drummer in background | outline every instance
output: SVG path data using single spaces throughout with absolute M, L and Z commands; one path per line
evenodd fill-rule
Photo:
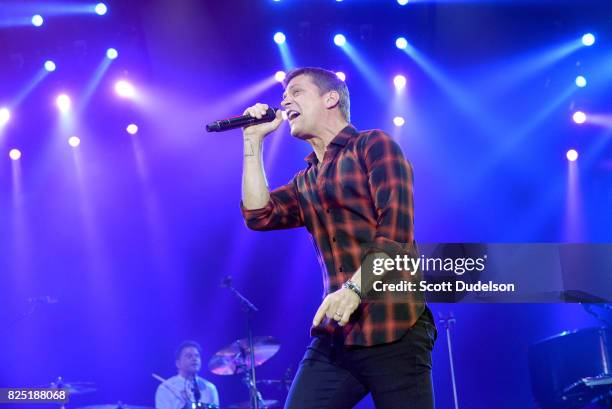
M 155 399 L 155 407 L 158 409 L 179 409 L 196 407 L 209 408 L 219 406 L 219 399 L 217 390 L 214 384 L 196 375 L 201 370 L 201 349 L 199 343 L 192 341 L 183 341 L 180 345 L 176 353 L 176 366 L 178 370 L 178 374 L 168 379 L 157 387 Z M 191 405 L 200 401 L 200 405 Z M 197 383 L 197 389 L 194 387 Z

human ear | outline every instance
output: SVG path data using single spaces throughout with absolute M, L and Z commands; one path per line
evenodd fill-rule
M 339 102 L 339 95 L 337 91 L 332 91 L 328 92 L 326 97 L 325 100 L 326 108 L 332 108 L 336 106 Z

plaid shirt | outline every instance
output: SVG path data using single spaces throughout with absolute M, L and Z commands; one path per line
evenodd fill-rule
M 330 142 L 320 166 L 314 151 L 306 157 L 307 167 L 295 175 L 291 182 L 272 191 L 267 205 L 260 209 L 248 210 L 241 206 L 247 227 L 256 230 L 270 230 L 292 228 L 305 226 L 313 239 L 323 274 L 324 296 L 338 290 L 358 269 L 366 255 L 373 252 L 383 252 L 392 257 L 403 254 L 416 254 L 413 224 L 413 177 L 411 165 L 404 157 L 398 144 L 380 130 L 358 132 L 352 125 L 348 125 Z M 416 322 L 424 308 L 422 302 L 398 302 L 396 295 L 372 301 L 364 300 L 345 327 L 338 327 L 335 321 L 326 319 L 320 326 L 311 328 L 311 335 L 340 332 L 345 344 L 369 346 L 397 340 Z

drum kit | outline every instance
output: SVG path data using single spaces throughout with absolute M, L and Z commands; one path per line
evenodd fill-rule
M 247 338 L 237 340 L 226 347 L 220 350 L 209 360 L 208 367 L 211 372 L 218 375 L 242 375 L 242 380 L 245 385 L 250 391 L 254 391 L 257 401 L 257 407 L 263 409 L 277 407 L 279 403 L 277 400 L 263 400 L 261 393 L 256 389 L 256 384 L 273 385 L 284 387 L 288 390 L 292 380 L 287 376 L 282 380 L 267 379 L 255 381 L 252 375 L 252 369 L 263 364 L 279 351 L 280 345 L 272 336 L 261 336 L 252 338 L 252 349 L 250 348 L 249 339 Z M 228 409 L 251 409 L 253 406 L 251 401 L 230 405 Z M 256 364 L 254 366 L 250 365 L 252 361 Z
M 226 376 L 237 375 L 242 376 L 242 380 L 249 390 L 255 389 L 258 408 L 263 409 L 279 407 L 279 400 L 264 399 L 255 386 L 259 384 L 282 387 L 288 391 L 291 381 L 288 372 L 284 379 L 265 379 L 254 382 L 251 376 L 252 370 L 266 362 L 280 350 L 280 344 L 271 336 L 259 336 L 252 339 L 252 350 L 250 346 L 249 339 L 245 338 L 237 340 L 215 353 L 208 362 L 208 368 L 213 374 Z M 65 390 L 71 395 L 80 395 L 94 392 L 98 390 L 92 382 L 72 381 L 65 381 L 60 377 L 49 385 L 51 388 Z M 138 406 L 118 402 L 113 404 L 99 404 L 81 407 L 77 409 L 154 409 L 146 406 Z M 246 401 L 229 405 L 227 409 L 253 409 L 251 401 Z M 193 408 L 218 409 L 217 405 L 189 403 L 184 409 Z M 254 368 L 250 362 L 255 362 Z
M 43 387 L 48 388 L 67 391 L 70 396 L 87 394 L 95 392 L 97 389 L 93 382 L 75 381 L 65 381 L 61 376 Z M 113 404 L 92 405 L 79 408 L 81 409 L 154 409 L 149 407 L 125 404 L 121 402 L 118 402 Z M 59 409 L 65 409 L 65 404 L 62 404 Z
M 208 366 L 210 371 L 218 375 L 242 375 L 242 381 L 249 391 L 250 401 L 231 405 L 229 409 L 264 409 L 276 407 L 279 402 L 275 400 L 264 400 L 256 384 L 284 384 L 288 389 L 290 385 L 290 380 L 272 380 L 256 381 L 256 367 L 262 365 L 279 351 L 281 345 L 272 337 L 268 336 L 252 337 L 252 315 L 258 311 L 257 307 L 236 289 L 232 284 L 232 276 L 226 276 L 220 286 L 226 288 L 237 298 L 246 314 L 246 328 L 247 338 L 237 340 L 219 351 L 209 360 Z
M 283 379 L 272 379 L 256 380 L 255 368 L 265 363 L 279 351 L 280 345 L 278 341 L 271 336 L 263 336 L 253 337 L 251 329 L 251 315 L 259 310 L 232 286 L 231 277 L 227 276 L 223 281 L 221 286 L 229 289 L 240 302 L 247 316 L 247 338 L 236 340 L 213 355 L 208 362 L 208 367 L 211 372 L 217 375 L 229 376 L 240 375 L 244 384 L 249 390 L 250 400 L 230 405 L 227 409 L 266 409 L 280 406 L 278 400 L 263 399 L 262 395 L 257 388 L 258 384 L 278 387 L 288 392 L 291 382 L 290 370 L 286 371 Z M 70 396 L 94 393 L 97 389 L 94 383 L 79 381 L 67 381 L 59 377 L 43 387 L 66 391 Z M 81 407 L 76 409 L 155 409 L 147 406 L 130 405 L 120 401 L 112 404 L 99 404 Z M 219 409 L 217 405 L 191 402 L 182 409 L 193 409 L 197 408 L 212 409 Z M 154 373 L 155 378 L 161 382 L 165 380 Z M 62 404 L 59 409 L 65 409 L 66 405 Z

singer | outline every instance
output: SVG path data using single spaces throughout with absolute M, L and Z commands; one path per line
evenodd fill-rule
M 437 333 L 431 312 L 424 302 L 401 302 L 388 298 L 370 302 L 362 290 L 361 263 L 366 256 L 389 257 L 416 253 L 413 224 L 413 170 L 397 144 L 381 130 L 358 131 L 350 122 L 350 104 L 348 88 L 333 72 L 319 68 L 300 68 L 287 73 L 281 106 L 286 110 L 292 136 L 309 143 L 314 151 L 305 158 L 307 165 L 287 184 L 272 191 L 268 188 L 262 158 L 263 139 L 279 127 L 283 119 L 279 110 L 274 121 L 245 127 L 243 131 L 244 146 L 242 210 L 247 226 L 255 231 L 306 227 L 317 247 L 324 278 L 324 298 L 313 318 L 312 339 L 293 382 L 285 408 L 293 409 L 349 409 L 370 392 L 377 408 L 433 409 L 431 353 Z M 259 103 L 246 109 L 244 113 L 256 118 L 263 118 L 269 106 Z

